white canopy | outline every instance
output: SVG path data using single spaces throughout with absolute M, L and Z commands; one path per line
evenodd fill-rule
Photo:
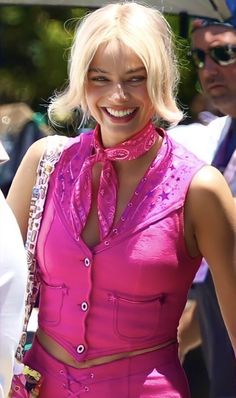
M 185 12 L 190 15 L 221 19 L 226 19 L 230 17 L 230 13 L 228 8 L 224 0 L 145 0 L 144 4 L 150 5 L 156 7 L 160 10 L 165 13 L 172 14 L 178 14 L 182 12 Z M 61 6 L 85 7 L 90 8 L 97 8 L 103 5 L 115 2 L 116 1 L 96 0 L 0 0 L 0 4 L 5 5 L 38 5 Z

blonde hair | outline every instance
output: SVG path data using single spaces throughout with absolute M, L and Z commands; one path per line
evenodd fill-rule
M 51 99 L 49 107 L 49 116 L 51 120 L 66 117 L 72 113 L 74 109 L 80 109 L 85 118 L 90 116 L 85 93 L 85 87 L 89 66 L 96 52 L 100 45 L 116 39 L 120 41 L 133 50 L 142 61 L 147 71 L 147 88 L 150 98 L 155 110 L 155 118 L 166 121 L 170 124 L 177 124 L 182 117 L 182 112 L 178 109 L 175 98 L 177 85 L 179 79 L 179 75 L 173 41 L 173 35 L 168 23 L 162 14 L 156 9 L 133 2 L 126 2 L 107 5 L 85 16 L 78 26 L 73 44 L 71 50 L 69 64 L 69 82 L 65 91 Z

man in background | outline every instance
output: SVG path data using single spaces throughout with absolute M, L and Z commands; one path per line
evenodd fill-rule
M 234 196 L 236 196 L 236 23 L 224 23 L 217 21 L 199 20 L 193 21 L 191 42 L 193 62 L 198 72 L 199 81 L 204 94 L 221 113 L 228 116 L 218 118 L 210 122 L 208 126 L 192 129 L 190 124 L 183 129 L 177 128 L 169 131 L 173 138 L 180 142 L 202 159 L 218 168 L 224 175 L 231 189 Z M 203 352 L 210 383 L 210 398 L 236 398 L 236 360 L 220 311 L 210 272 L 205 262 L 200 271 L 197 275 L 191 291 L 191 295 L 197 304 L 192 306 L 192 312 L 188 310 L 183 315 L 179 328 L 180 354 L 182 358 L 197 343 L 197 339 L 191 338 L 190 331 L 198 316 L 200 327 Z

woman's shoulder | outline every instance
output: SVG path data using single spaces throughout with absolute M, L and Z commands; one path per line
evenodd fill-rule
M 192 182 L 191 187 L 194 190 L 199 191 L 199 190 L 213 193 L 219 191 L 221 186 L 226 186 L 228 187 L 226 182 L 225 179 L 222 174 L 218 169 L 213 166 L 209 165 L 204 165 L 195 175 Z
M 206 165 L 200 169 L 194 176 L 189 189 L 188 199 L 191 201 L 192 209 L 194 209 L 198 212 L 202 209 L 209 211 L 209 210 L 213 211 L 215 209 L 219 211 L 224 208 L 227 208 L 229 203 L 233 203 L 232 198 L 232 194 L 228 185 L 225 179 L 218 169 L 210 165 Z
M 41 138 L 36 141 L 29 147 L 28 151 L 27 151 L 29 155 L 33 155 L 36 156 L 41 154 L 42 156 L 42 152 L 49 146 L 55 146 L 59 144 L 60 143 L 64 145 L 65 145 L 68 143 L 69 139 L 67 136 L 57 135 L 48 135 L 48 136 Z
M 65 147 L 68 143 L 69 138 L 66 136 L 55 135 L 51 135 L 42 138 L 36 141 L 30 146 L 25 155 L 23 159 L 24 163 L 30 163 L 33 168 L 37 166 L 40 160 L 46 151 L 52 150 L 50 151 L 56 150 L 56 148 L 61 147 L 61 148 Z

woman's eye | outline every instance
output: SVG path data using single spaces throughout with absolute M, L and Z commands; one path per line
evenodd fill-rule
M 135 76 L 130 78 L 129 77 L 128 82 L 135 83 L 144 82 L 142 81 L 146 80 L 146 77 L 144 76 Z
M 133 84 L 135 85 L 141 83 L 146 80 L 146 76 L 134 76 L 129 78 L 128 78 L 123 81 L 123 84 Z M 91 76 L 90 75 L 89 80 L 95 83 L 108 83 L 113 81 L 109 79 L 105 76 L 99 75 L 95 76 Z
M 103 76 L 95 76 L 90 78 L 92 79 L 90 80 L 97 82 L 105 82 L 109 80 L 105 77 Z

